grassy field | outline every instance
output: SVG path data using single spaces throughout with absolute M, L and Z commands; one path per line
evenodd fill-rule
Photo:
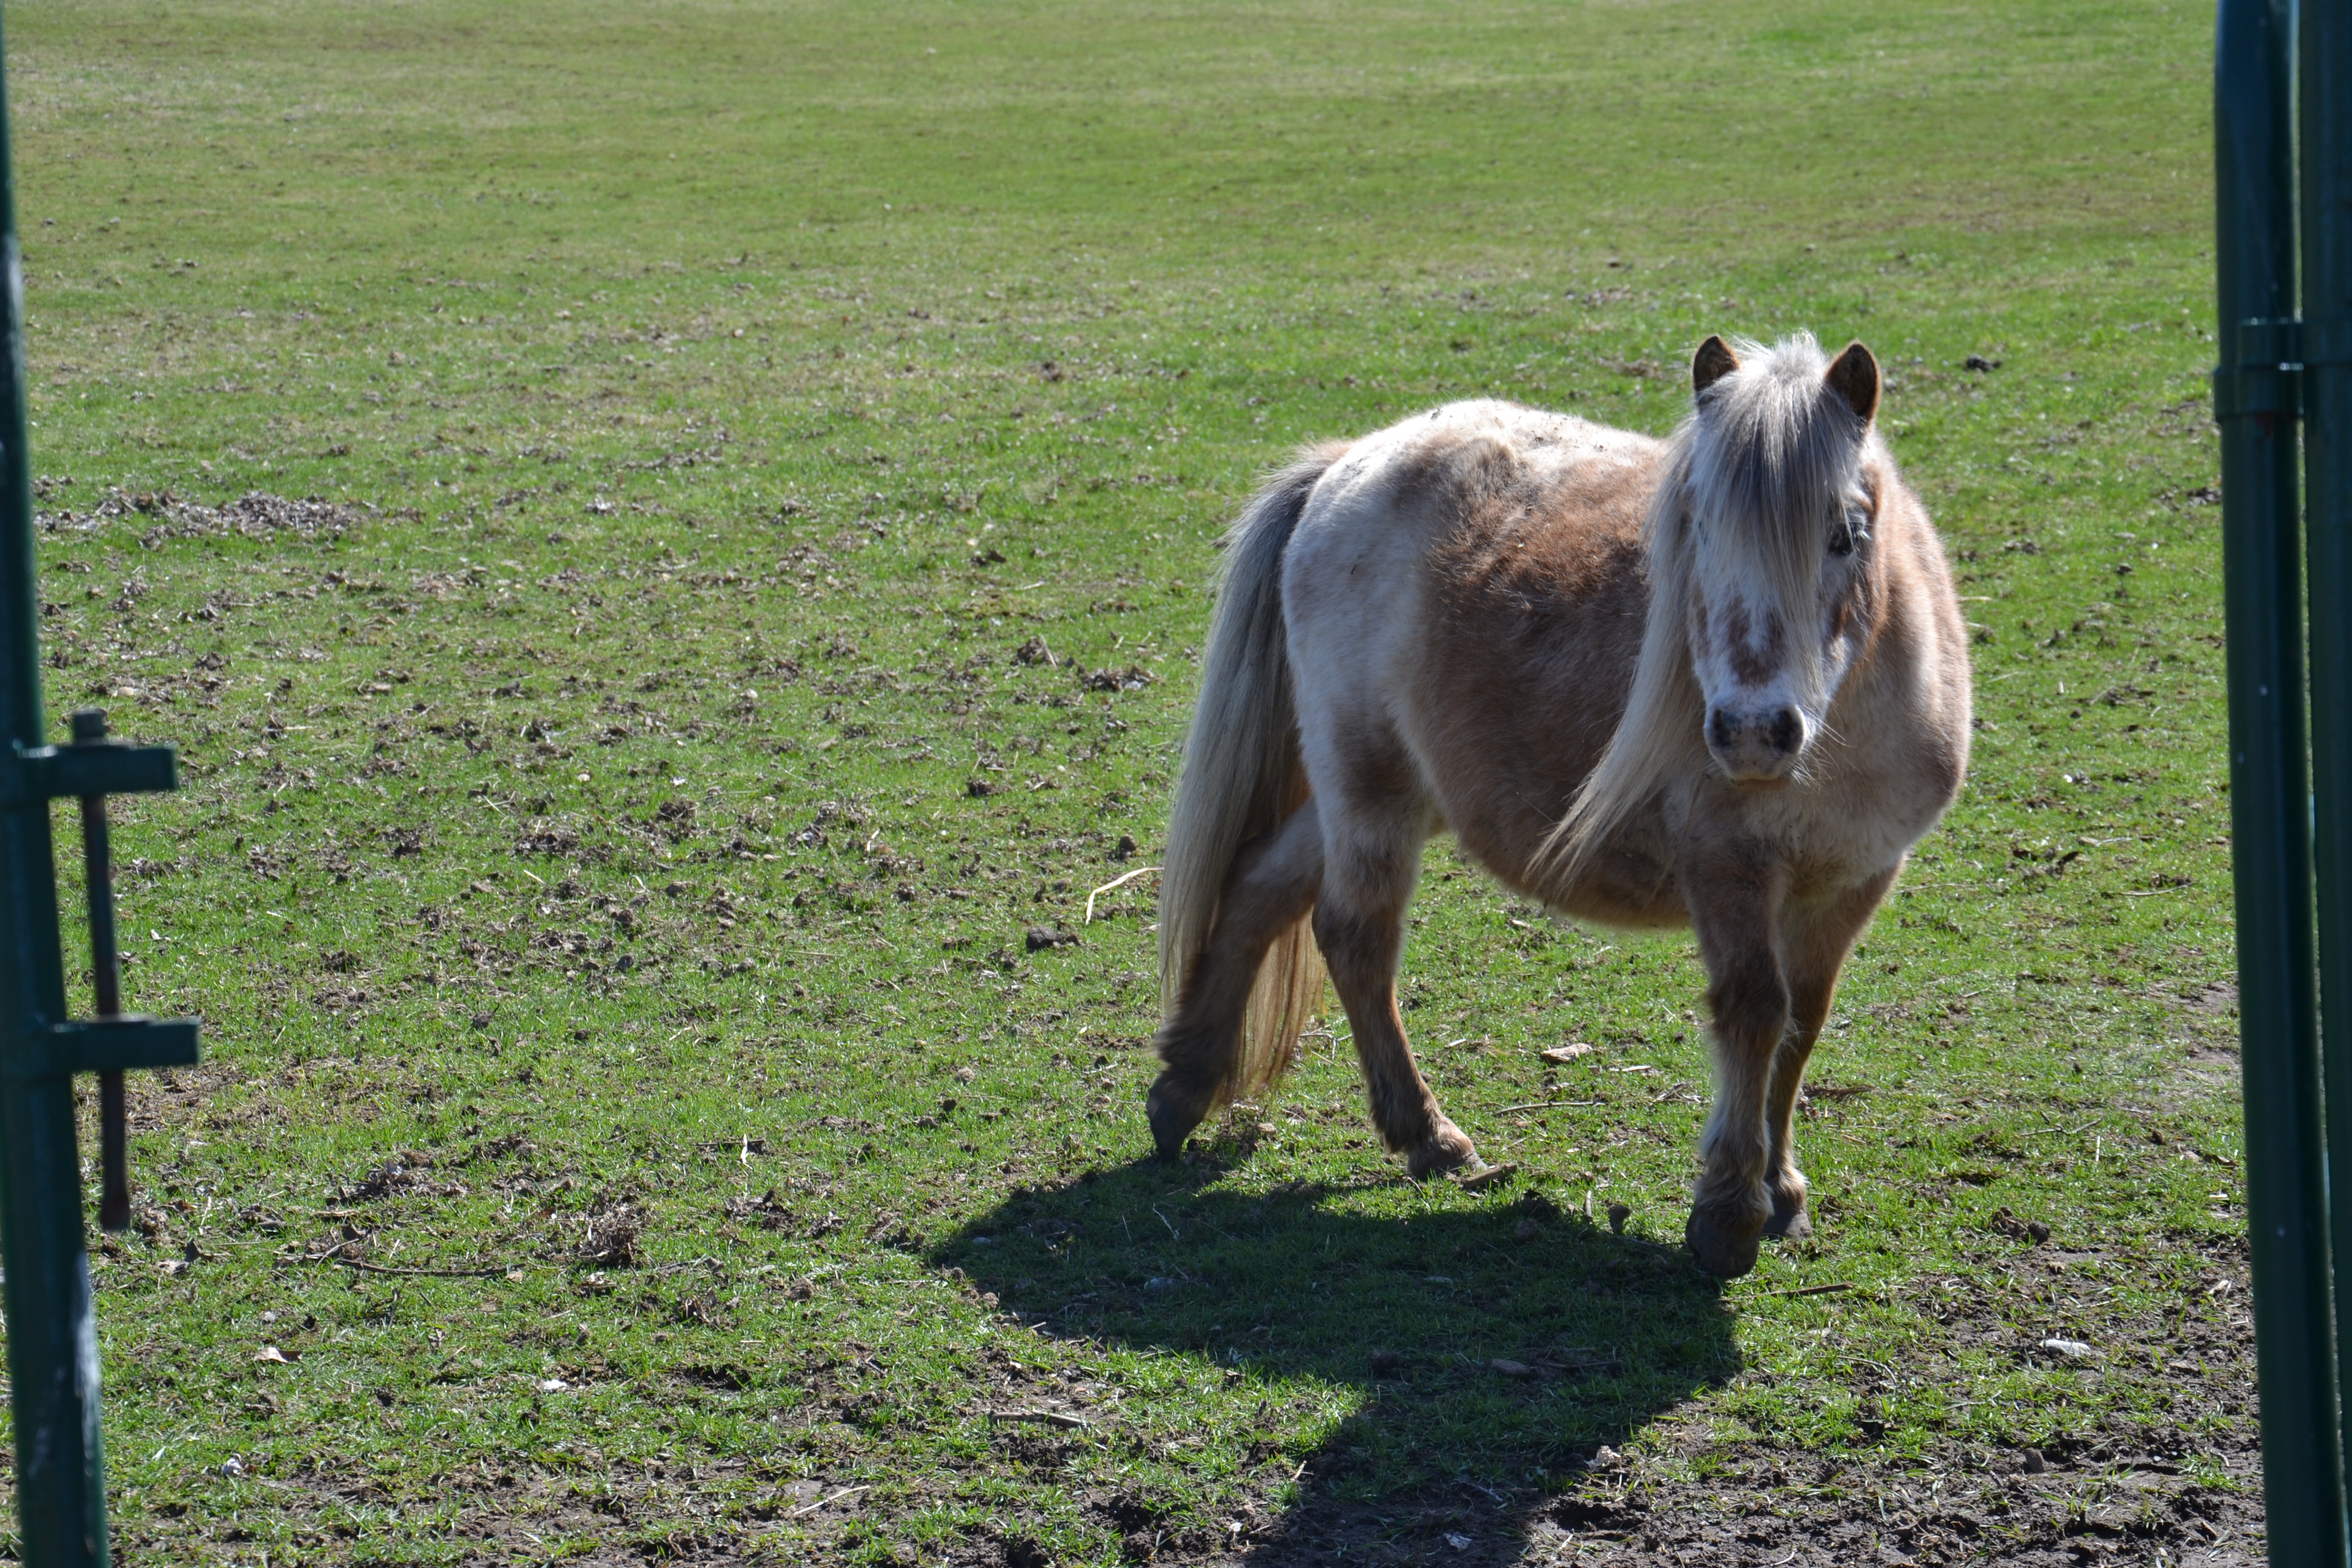
M 96 1252 L 117 1535 L 133 1562 L 2254 1562 L 2262 1546 L 2239 1181 L 2210 360 L 2206 11 L 2182 4 L 821 5 L 27 1 L 6 13 L 30 319 L 50 700 L 184 747 L 184 793 L 119 807 L 130 1003 L 205 1016 L 207 1065 L 134 1082 L 140 1227 Z M 1691 944 L 1555 925 L 1435 846 L 1406 956 L 1407 1017 L 1448 1111 L 1520 1181 L 1486 1193 L 1407 1184 L 1371 1139 L 1344 1041 L 1326 1034 L 1278 1101 L 1240 1113 L 1175 1168 L 1148 1159 L 1152 879 L 1088 892 L 1155 859 L 1223 520 L 1295 443 L 1370 428 L 1449 397 L 1500 394 L 1655 432 L 1677 418 L 1700 335 L 1803 329 L 1881 353 L 1893 447 L 1943 529 L 1979 634 L 1976 773 L 1853 964 L 1802 1121 L 1822 1233 L 1727 1287 L 1698 1275 L 1677 1245 L 1707 1081 Z

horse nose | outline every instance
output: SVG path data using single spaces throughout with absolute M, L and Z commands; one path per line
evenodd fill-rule
M 1709 710 L 1706 735 L 1711 745 L 1722 751 L 1759 742 L 1772 752 L 1782 757 L 1801 750 L 1805 739 L 1805 721 L 1799 708 L 1787 705 L 1769 713 L 1735 715 L 1721 706 Z
M 1803 750 L 1809 739 L 1809 725 L 1801 711 L 1792 704 L 1759 710 L 1738 711 L 1722 706 L 1709 709 L 1704 730 L 1709 749 L 1735 777 L 1780 777 Z

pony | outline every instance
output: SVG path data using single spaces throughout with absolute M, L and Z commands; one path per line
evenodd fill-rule
M 1957 798 L 1972 732 L 1969 639 L 1938 538 L 1877 429 L 1881 371 L 1860 342 L 1830 359 L 1809 334 L 1769 345 L 1708 336 L 1693 354 L 1691 410 L 1666 441 L 1497 400 L 1454 402 L 1357 440 L 1307 448 L 1255 495 L 1224 535 L 1222 580 L 1163 856 L 1159 936 L 1162 1014 L 1146 1113 L 1160 1155 L 1173 1159 L 1206 1115 L 1275 1089 L 1330 983 L 1349 1021 L 1377 1132 L 1414 1179 L 1484 1166 L 1418 1070 L 1395 1000 L 1402 933 L 1426 840 L 1443 830 L 1505 885 L 1578 921 L 1693 930 L 1705 969 L 1715 1080 L 1685 1241 L 1702 1268 L 1728 1279 L 1752 1268 L 1762 1239 L 1811 1233 L 1792 1135 L 1793 1107 L 1846 958 L 1917 842 Z

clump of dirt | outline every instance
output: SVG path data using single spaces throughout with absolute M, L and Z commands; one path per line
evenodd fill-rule
M 625 1199 L 598 1203 L 584 1215 L 580 1241 L 573 1254 L 579 1262 L 620 1268 L 631 1267 L 641 1261 L 641 1245 L 648 1219 L 641 1208 Z
M 463 1193 L 463 1186 L 436 1184 L 429 1174 L 434 1160 L 427 1152 L 411 1150 L 395 1152 L 346 1191 L 346 1201 L 371 1202 L 403 1194 L 442 1195 L 446 1192 Z
M 515 843 L 515 852 L 520 856 L 567 856 L 580 851 L 582 842 L 579 833 L 568 826 L 558 823 L 544 822 L 534 824 Z
M 775 1231 L 788 1228 L 795 1223 L 795 1215 L 780 1198 L 775 1188 L 772 1186 L 758 1199 L 742 1196 L 730 1197 L 724 1205 L 724 1215 L 730 1220 L 754 1223 L 762 1230 Z

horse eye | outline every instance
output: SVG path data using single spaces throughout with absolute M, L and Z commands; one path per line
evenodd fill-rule
M 1842 558 L 1851 556 L 1854 548 L 1854 538 L 1850 525 L 1841 521 L 1831 534 L 1828 548 L 1831 554 Z

